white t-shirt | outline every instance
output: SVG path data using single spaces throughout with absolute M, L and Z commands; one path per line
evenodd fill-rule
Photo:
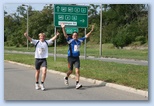
M 52 44 L 53 42 L 51 39 L 50 40 L 46 40 L 46 42 L 45 41 L 44 42 L 41 42 L 40 40 L 35 40 L 35 39 L 32 39 L 32 42 L 33 44 L 36 45 L 37 42 L 39 43 L 37 45 L 35 49 L 35 58 L 40 58 L 41 59 L 41 58 L 48 58 L 48 45 Z M 49 44 L 47 45 L 46 42 Z M 39 41 L 39 42 L 38 42 Z

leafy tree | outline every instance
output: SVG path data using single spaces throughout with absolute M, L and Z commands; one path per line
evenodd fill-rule
M 141 32 L 145 32 L 144 35 L 147 36 L 145 33 L 147 33 L 147 24 L 143 25 L 139 24 L 139 19 L 141 20 L 143 16 L 143 11 L 145 7 L 144 5 L 140 4 L 130 4 L 126 5 L 122 4 L 119 5 L 115 4 L 111 4 L 106 8 L 109 8 L 105 11 L 103 11 L 103 38 L 104 42 L 113 42 L 113 43 L 116 47 L 118 43 L 120 48 L 121 45 L 121 47 L 126 46 L 134 41 L 135 41 L 136 36 L 142 35 Z M 140 27 L 143 26 L 144 26 L 144 28 L 142 27 L 144 30 L 140 31 Z M 128 35 L 131 35 L 132 39 L 131 38 L 130 40 Z M 144 15 L 147 16 L 147 14 L 148 13 L 144 12 Z M 144 20 L 145 23 L 147 23 L 147 20 Z M 121 44 L 119 43 L 121 40 Z M 124 36 L 126 37 L 123 37 Z
M 117 48 L 121 48 L 130 44 L 134 42 L 141 42 L 141 44 L 148 42 L 148 10 L 147 5 L 141 4 L 103 4 L 102 7 L 102 39 L 103 43 L 110 43 L 112 42 Z M 26 41 L 24 36 L 23 35 L 27 28 L 27 8 L 20 5 L 17 9 L 16 13 L 8 15 L 6 11 L 4 11 L 4 39 L 5 45 L 18 47 L 21 46 L 26 46 Z M 49 5 L 45 5 L 43 9 L 40 11 L 32 10 L 32 6 L 28 6 L 29 28 L 29 35 L 33 38 L 38 39 L 38 34 L 42 32 L 46 34 L 47 38 L 51 38 L 54 34 L 53 14 L 53 6 L 54 5 L 50 4 Z M 88 9 L 88 18 L 89 24 L 87 29 L 87 33 L 91 28 L 90 26 L 94 24 L 95 28 L 91 36 L 87 41 L 89 41 L 93 43 L 99 43 L 100 17 L 100 5 L 89 4 Z M 62 33 L 61 28 L 55 28 L 60 31 L 61 35 L 57 41 L 60 44 L 65 44 L 66 42 Z M 84 28 L 79 28 L 79 35 L 80 37 L 84 35 Z

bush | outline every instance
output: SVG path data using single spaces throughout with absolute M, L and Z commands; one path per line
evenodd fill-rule
M 3 44 L 6 46 L 13 46 L 14 45 L 12 41 L 8 41 Z
M 146 43 L 146 40 L 144 36 L 137 36 L 135 39 L 135 41 L 138 41 L 142 44 Z
M 129 33 L 132 31 L 128 31 L 127 27 L 120 27 L 118 32 L 114 38 L 113 36 L 112 42 L 115 47 L 119 48 L 123 48 L 123 47 L 128 45 L 134 41 L 134 35 L 133 37 L 132 33 Z

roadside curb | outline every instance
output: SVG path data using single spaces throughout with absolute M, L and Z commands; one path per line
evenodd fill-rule
M 134 88 L 121 85 L 112 83 L 108 83 L 100 80 L 93 79 L 82 77 L 80 77 L 80 81 L 81 80 L 89 82 L 93 84 L 102 85 L 113 88 L 125 91 L 132 93 L 138 94 L 143 96 L 148 97 L 148 91 L 145 91 L 137 89 Z M 34 66 L 20 63 L 6 60 L 3 60 L 10 63 L 11 63 L 20 65 L 32 68 L 34 68 Z M 64 76 L 66 75 L 66 73 L 53 70 L 49 69 L 47 71 L 54 74 L 58 74 Z M 70 75 L 69 77 L 73 79 L 75 79 L 75 75 Z

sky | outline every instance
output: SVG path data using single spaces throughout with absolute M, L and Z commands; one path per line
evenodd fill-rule
M 17 8 L 17 7 L 22 5 L 22 3 L 7 3 L 3 5 L 4 10 L 7 12 L 9 13 L 7 14 L 11 14 L 16 12 Z M 32 6 L 33 10 L 42 10 L 43 8 L 46 4 L 44 3 L 30 3 L 25 5 L 29 5 Z

